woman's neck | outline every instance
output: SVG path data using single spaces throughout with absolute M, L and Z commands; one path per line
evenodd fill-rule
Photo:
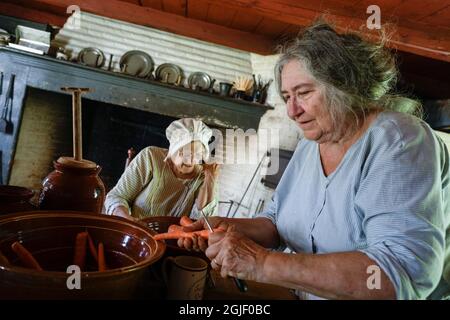
M 330 140 L 326 142 L 320 143 L 320 147 L 324 149 L 338 149 L 345 153 L 368 129 L 373 122 L 377 117 L 380 112 L 379 110 L 372 112 L 366 116 L 361 120 L 361 125 L 355 130 L 350 133 L 352 134 L 343 134 L 342 137 L 337 140 Z
M 368 129 L 372 123 L 377 117 L 378 113 L 373 113 L 364 118 L 364 121 L 360 127 L 350 136 L 344 137 L 337 141 L 332 141 L 321 143 L 319 145 L 319 150 L 322 166 L 325 176 L 327 176 L 334 172 L 344 157 L 346 153 L 358 140 Z

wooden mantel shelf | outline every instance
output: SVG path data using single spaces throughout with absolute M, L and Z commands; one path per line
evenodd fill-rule
M 0 154 L 2 166 L 0 173 L 0 185 L 8 181 L 25 102 L 26 92 L 28 87 L 64 94 L 60 87 L 88 87 L 94 89 L 94 92 L 84 95 L 83 98 L 178 118 L 189 117 L 199 118 L 209 125 L 224 128 L 258 129 L 260 119 L 264 113 L 273 107 L 231 98 L 195 91 L 181 87 L 169 85 L 150 80 L 136 78 L 130 76 L 60 60 L 47 56 L 37 55 L 5 47 L 0 47 L 0 72 L 3 72 L 3 92 L 0 98 L 0 108 L 4 103 L 11 75 L 15 74 L 13 107 L 11 112 L 12 132 L 6 133 L 0 133 Z
M 150 80 L 145 80 L 115 72 L 108 71 L 71 62 L 58 60 L 52 57 L 37 55 L 9 48 L 0 48 L 0 54 L 5 53 L 9 55 L 12 63 L 33 68 L 41 72 L 38 74 L 30 73 L 26 85 L 36 88 L 50 91 L 59 92 L 62 86 L 77 86 L 95 88 L 94 93 L 83 96 L 89 99 L 127 107 L 134 108 L 165 115 L 177 117 L 183 117 L 188 116 L 201 118 L 209 124 L 221 127 L 246 129 L 251 128 L 257 129 L 260 117 L 268 110 L 273 108 L 269 106 L 217 95 L 195 91 L 183 87 L 179 87 Z

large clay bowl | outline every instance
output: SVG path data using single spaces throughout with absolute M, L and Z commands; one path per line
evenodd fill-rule
M 112 299 L 145 298 L 137 296 L 139 287 L 145 279 L 150 266 L 163 256 L 165 249 L 165 244 L 152 238 L 153 231 L 138 223 L 132 222 L 122 218 L 88 213 L 56 211 L 40 211 L 0 216 L 0 249 L 3 254 L 10 262 L 10 266 L 0 266 L 0 299 Z M 88 255 L 86 271 L 81 273 L 81 289 L 68 290 L 67 283 L 68 278 L 67 267 L 73 263 L 74 244 L 77 232 L 88 231 L 95 243 L 102 242 L 105 248 L 105 254 L 108 270 L 101 272 L 97 272 L 95 260 Z M 33 255 L 45 271 L 39 271 L 23 268 L 15 253 L 11 249 L 11 244 L 16 241 L 20 241 Z

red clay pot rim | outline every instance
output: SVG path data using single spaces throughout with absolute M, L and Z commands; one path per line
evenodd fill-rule
M 0 201 L 16 202 L 19 201 L 24 200 L 28 200 L 33 197 L 34 193 L 34 191 L 24 187 L 5 185 L 0 185 Z
M 134 228 L 142 229 L 150 235 L 156 234 L 153 230 L 140 224 L 121 217 L 114 216 L 98 215 L 74 211 L 62 211 L 58 210 L 53 213 L 46 211 L 31 211 L 23 213 L 16 213 L 0 216 L 0 225 L 5 222 L 12 221 L 17 221 L 23 218 L 58 217 L 64 216 L 66 214 L 79 217 L 97 220 L 97 219 L 112 220 L 117 220 L 127 224 Z M 155 254 L 150 258 L 144 261 L 126 267 L 113 269 L 100 272 L 99 271 L 87 272 L 81 272 L 81 278 L 97 278 L 108 277 L 113 275 L 129 273 L 138 269 L 142 269 L 156 262 L 164 255 L 166 247 L 165 243 L 161 241 L 157 241 L 153 240 L 156 244 Z M 46 277 L 51 276 L 55 278 L 67 278 L 70 274 L 59 271 L 41 271 L 15 266 L 0 266 L 0 270 L 3 270 L 20 274 Z

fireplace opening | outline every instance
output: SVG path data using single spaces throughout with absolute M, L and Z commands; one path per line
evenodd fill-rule
M 83 98 L 82 105 L 83 127 L 83 158 L 93 161 L 102 167 L 100 175 L 108 191 L 116 184 L 124 170 L 127 156 L 127 150 L 132 147 L 138 152 L 148 146 L 168 147 L 169 143 L 165 136 L 165 129 L 175 118 L 144 111 L 98 102 Z M 11 173 L 10 184 L 23 186 L 36 190 L 40 189 L 42 181 L 49 172 L 53 170 L 52 162 L 61 156 L 72 156 L 72 105 L 71 96 L 32 88 L 28 88 L 13 166 Z

